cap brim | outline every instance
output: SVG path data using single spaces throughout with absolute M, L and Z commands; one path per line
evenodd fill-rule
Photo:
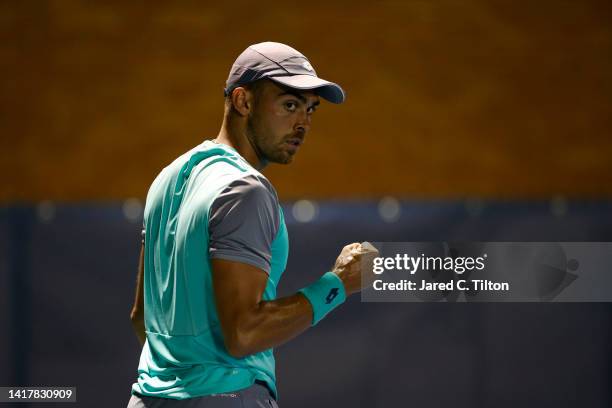
M 316 94 L 332 103 L 337 104 L 344 102 L 345 98 L 345 94 L 342 88 L 336 84 L 311 75 L 293 75 L 291 76 L 287 76 L 267 77 L 271 80 L 278 83 L 295 89 L 304 90 L 314 90 Z

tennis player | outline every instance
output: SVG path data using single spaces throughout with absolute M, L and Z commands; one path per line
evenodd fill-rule
M 361 260 L 367 256 L 359 243 L 345 245 L 330 272 L 323 271 L 320 279 L 291 296 L 276 298 L 276 288 L 285 268 L 289 250 L 287 228 L 275 189 L 260 171 L 269 163 L 289 164 L 304 142 L 320 97 L 336 104 L 344 102 L 345 94 L 339 85 L 319 78 L 308 59 L 295 49 L 281 43 L 265 42 L 249 46 L 233 64 L 226 84 L 224 119 L 217 139 L 205 141 L 181 156 L 161 171 L 150 187 L 145 206 L 143 240 L 132 319 L 138 336 L 143 344 L 138 370 L 128 407 L 276 407 L 277 393 L 273 349 L 315 325 L 349 296 L 361 290 Z

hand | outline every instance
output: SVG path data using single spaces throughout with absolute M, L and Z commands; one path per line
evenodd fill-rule
M 338 257 L 332 270 L 344 282 L 345 290 L 347 296 L 356 293 L 369 286 L 374 278 L 372 270 L 373 259 L 379 254 L 378 250 L 365 241 L 363 244 L 357 243 L 350 244 L 344 247 Z

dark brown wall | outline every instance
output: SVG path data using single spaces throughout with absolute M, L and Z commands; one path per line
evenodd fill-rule
M 340 82 L 349 93 L 344 106 L 324 105 L 316 115 L 313 129 L 293 166 L 273 166 L 266 170 L 284 200 L 301 197 L 330 198 L 364 198 L 392 194 L 408 197 L 460 197 L 470 195 L 507 198 L 529 198 L 563 194 L 573 197 L 608 197 L 612 196 L 612 7 L 608 1 L 509 1 L 299 2 L 254 9 L 253 2 L 179 3 L 58 1 L 2 2 L 0 6 L 0 104 L 1 108 L 0 167 L 0 201 L 49 199 L 90 200 L 143 197 L 153 177 L 166 163 L 201 140 L 216 136 L 221 120 L 223 85 L 232 62 L 248 44 L 266 40 L 283 41 L 306 53 L 321 76 Z

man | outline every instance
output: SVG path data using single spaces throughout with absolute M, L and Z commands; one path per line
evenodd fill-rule
M 266 42 L 249 46 L 235 61 L 227 81 L 224 120 L 217 139 L 206 141 L 178 158 L 158 175 L 148 191 L 144 217 L 144 237 L 132 319 L 143 346 L 136 380 L 128 407 L 167 407 L 276 406 L 276 383 L 272 348 L 282 344 L 314 325 L 348 296 L 361 290 L 361 259 L 365 254 L 358 243 L 344 247 L 333 268 L 313 284 L 288 297 L 276 299 L 276 288 L 285 267 L 288 255 L 288 237 L 282 211 L 274 188 L 259 171 L 270 162 L 289 164 L 304 141 L 320 96 L 333 103 L 344 102 L 344 92 L 337 84 L 318 78 L 308 59 L 296 50 L 281 43 Z

